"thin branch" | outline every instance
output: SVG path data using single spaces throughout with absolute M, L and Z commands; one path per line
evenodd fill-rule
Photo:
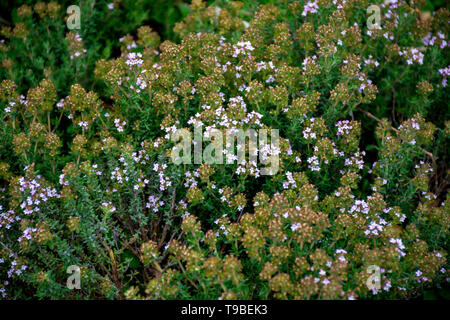
M 98 238 L 98 239 L 104 247 L 108 252 L 110 258 L 112 269 L 112 279 L 116 286 L 119 291 L 120 296 L 123 298 L 122 288 L 122 284 L 120 283 L 119 274 L 117 269 L 117 265 L 115 260 L 113 251 L 111 249 L 108 245 L 103 239 L 99 231 L 97 229 L 95 232 Z
M 166 237 L 169 224 L 170 221 L 174 213 L 176 196 L 176 186 L 174 186 L 172 193 L 172 200 L 171 204 L 170 213 L 167 221 L 164 227 L 162 235 L 159 243 L 158 244 L 158 250 L 162 246 Z
M 3 248 L 9 251 L 11 253 L 9 254 L 15 255 L 15 253 L 1 241 L 0 240 L 0 244 L 4 247 Z
M 433 164 L 434 170 L 437 170 L 437 167 L 433 154 L 426 150 L 420 147 L 418 147 L 421 151 L 429 157 L 431 158 Z M 356 109 L 374 120 L 380 123 L 383 121 L 381 120 L 367 111 L 359 108 Z M 391 126 L 388 128 L 398 134 L 399 132 L 399 130 Z
M 393 86 L 392 88 L 392 99 L 393 103 L 391 104 L 393 104 L 392 111 L 393 122 L 395 123 L 397 122 L 395 116 L 395 90 Z

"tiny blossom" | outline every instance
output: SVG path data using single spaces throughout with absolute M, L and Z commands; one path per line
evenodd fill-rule
M 307 161 L 309 163 L 308 168 L 309 168 L 313 171 L 320 171 L 321 169 L 319 163 L 318 157 L 314 155 L 314 156 L 308 158 Z
M 89 126 L 89 123 L 86 121 L 81 121 L 77 124 L 85 130 L 87 130 Z
M 317 57 L 316 55 L 311 56 L 313 57 L 308 57 L 304 58 L 303 63 L 303 68 L 302 66 L 303 71 L 306 71 L 309 65 L 316 65 Z
M 379 62 L 373 59 L 373 58 L 370 54 L 367 59 L 364 59 L 364 63 L 369 66 L 379 67 L 377 66 L 379 66 Z
M 107 212 L 112 213 L 116 211 L 116 207 L 110 202 L 104 202 L 103 201 L 102 206 Z
M 296 188 L 297 186 L 295 181 L 292 176 L 292 172 L 287 171 L 286 174 L 286 178 L 287 176 L 288 181 L 283 183 L 283 187 L 284 189 L 288 189 L 289 187 Z
M 132 52 L 128 54 L 127 57 L 128 58 L 125 63 L 131 68 L 133 66 L 139 66 L 143 64 L 142 55 L 143 54 L 139 53 Z
M 349 213 L 359 212 L 360 213 L 367 214 L 369 211 L 369 207 L 367 203 L 363 200 L 355 200 L 355 202 L 352 206 L 349 211 Z
M 385 283 L 384 288 L 383 286 L 383 290 L 388 291 L 389 291 L 389 290 L 391 287 L 391 283 L 388 279 Z
M 62 185 L 69 185 L 69 182 L 68 181 L 63 178 L 65 178 L 65 174 L 61 174 L 59 177 L 59 183 Z
M 399 55 L 404 57 L 405 58 L 408 65 L 410 65 L 414 63 L 415 62 L 421 65 L 423 64 L 423 60 L 424 56 L 419 50 L 415 48 L 411 48 L 410 50 L 403 50 L 399 51 Z
M 17 239 L 19 243 L 21 242 L 25 239 L 30 240 L 32 239 L 32 233 L 33 233 L 37 232 L 37 228 L 27 228 L 23 231 L 23 235 Z
M 441 84 L 438 84 L 438 88 L 439 86 L 446 87 L 447 85 L 447 78 L 450 74 L 450 66 L 446 66 L 448 67 L 440 69 L 439 68 L 438 73 L 441 74 L 442 78 Z
M 338 130 L 337 133 L 338 137 L 340 135 L 348 135 L 353 128 L 353 127 L 354 126 L 350 125 L 350 121 L 346 120 L 341 120 L 336 123 L 336 126 Z
M 308 2 L 304 7 L 302 14 L 302 16 L 307 16 L 308 13 L 317 13 L 319 8 L 316 1 L 308 1 Z
M 122 132 L 124 131 L 124 126 L 125 126 L 127 122 L 125 121 L 126 120 L 122 121 L 121 120 L 117 118 L 113 120 L 115 121 L 114 122 L 117 129 L 117 131 Z
M 397 250 L 401 256 L 405 256 L 406 255 L 404 251 L 402 251 L 406 248 L 403 243 L 401 239 L 399 238 L 391 238 L 390 241 L 390 243 L 398 245 L 397 246 Z
M 155 195 L 151 195 L 148 197 L 148 201 L 146 204 L 146 208 L 148 208 L 152 210 L 154 212 L 158 212 L 160 207 L 164 206 L 164 202 L 157 197 L 153 196 Z
M 427 34 L 422 40 L 423 44 L 426 46 L 430 46 L 434 45 L 435 42 L 437 38 L 436 36 L 432 36 L 431 33 L 427 33 Z
M 129 50 L 137 48 L 137 44 L 133 41 L 131 44 L 127 45 L 127 50 Z M 141 64 L 140 62 L 139 64 Z
M 59 109 L 63 107 L 64 107 L 64 99 L 61 99 L 56 105 Z

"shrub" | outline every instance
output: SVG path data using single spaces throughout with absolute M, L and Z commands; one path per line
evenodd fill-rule
M 209 6 L 204 1 L 193 0 L 185 18 L 174 25 L 174 41 L 164 40 L 148 25 L 114 40 L 121 53 L 115 58 L 98 47 L 115 20 L 105 18 L 106 7 L 96 6 L 91 14 L 100 34 L 86 38 L 74 31 L 66 32 L 62 18 L 64 11 L 54 3 L 20 7 L 16 12 L 20 19 L 12 28 L 2 28 L 1 56 L 2 60 L 0 154 L 0 291 L 4 298 L 101 299 L 348 299 L 409 298 L 423 295 L 428 289 L 444 287 L 449 280 L 447 251 L 450 220 L 447 174 L 449 125 L 447 104 L 448 46 L 448 10 L 439 8 L 432 16 L 422 12 L 422 2 L 393 1 L 386 5 L 375 1 L 382 13 L 381 28 L 368 28 L 367 1 L 290 1 L 238 2 L 218 1 Z M 201 124 L 207 136 L 242 129 L 279 129 L 280 147 L 261 148 L 257 152 L 279 157 L 279 170 L 272 175 L 261 175 L 262 164 L 249 161 L 218 164 L 190 162 L 179 166 L 172 161 L 173 133 L 182 128 L 191 133 Z M 81 290 L 72 290 L 66 286 L 68 266 L 80 266 Z M 116 2 L 112 15 L 126 15 L 128 1 Z M 373 270 L 380 271 L 380 287 L 367 285 Z M 127 27 L 143 22 L 136 18 Z M 101 29 L 101 18 L 109 22 Z

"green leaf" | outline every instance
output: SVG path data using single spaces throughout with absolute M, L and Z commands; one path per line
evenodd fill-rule
M 129 250 L 126 250 L 121 256 L 122 260 L 126 262 L 129 266 L 131 268 L 135 269 L 140 267 L 140 263 L 138 258 Z
M 181 13 L 183 19 L 190 13 L 190 9 L 188 5 L 184 3 L 180 3 L 179 2 L 178 7 Z

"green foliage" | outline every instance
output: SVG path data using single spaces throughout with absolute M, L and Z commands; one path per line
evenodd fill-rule
M 419 1 L 416 5 L 402 0 L 381 8 L 381 29 L 368 29 L 366 9 L 372 1 L 203 1 L 105 1 L 80 1 L 81 30 L 68 30 L 65 24 L 67 1 L 45 3 L 30 1 L 10 13 L 11 24 L 2 26 L 0 49 L 0 294 L 7 299 L 371 299 L 447 298 L 450 207 L 448 195 L 448 153 L 450 128 L 447 77 L 449 73 L 447 12 L 439 2 Z M 178 128 L 193 133 L 200 122 L 204 133 L 270 129 L 279 129 L 280 146 L 259 146 L 258 152 L 278 157 L 279 170 L 272 175 L 262 175 L 263 163 L 174 164 L 170 156 L 175 143 L 170 137 Z M 67 284 L 69 266 L 80 267 L 81 289 L 70 289 Z M 380 268 L 381 288 L 367 285 L 372 265 Z

